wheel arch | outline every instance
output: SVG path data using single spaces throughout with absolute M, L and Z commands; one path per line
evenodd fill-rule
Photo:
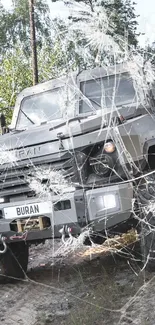
M 143 153 L 144 157 L 150 168 L 151 169 L 155 169 L 155 138 L 151 139 L 145 142 L 143 150 Z

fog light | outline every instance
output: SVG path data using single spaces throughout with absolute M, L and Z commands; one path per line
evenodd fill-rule
M 104 151 L 108 153 L 113 153 L 115 150 L 115 144 L 112 142 L 110 141 L 104 144 Z
M 115 195 L 111 194 L 106 194 L 108 195 L 104 195 L 103 198 L 104 205 L 105 209 L 109 209 L 117 207 L 116 206 L 116 199 Z

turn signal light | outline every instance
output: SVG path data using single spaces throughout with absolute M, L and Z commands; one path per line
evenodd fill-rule
M 108 153 L 113 153 L 115 150 L 115 144 L 113 142 L 109 141 L 110 142 L 105 143 L 104 147 L 104 151 Z

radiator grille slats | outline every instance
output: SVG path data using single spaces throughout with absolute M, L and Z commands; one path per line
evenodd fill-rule
M 56 170 L 61 170 L 64 175 L 65 179 L 74 174 L 73 169 L 72 158 L 68 159 L 64 159 L 60 161 L 55 161 L 47 163 L 47 161 L 44 157 L 44 163 L 46 160 L 46 163 L 33 164 L 33 161 L 31 161 L 31 166 L 29 166 L 25 161 L 25 166 L 23 167 L 19 166 L 21 165 L 16 166 L 12 166 L 11 168 L 4 166 L 5 167 L 2 172 L 2 167 L 1 165 L 0 172 L 0 197 L 10 197 L 17 194 L 22 194 L 27 193 L 32 191 L 29 186 L 29 177 L 34 175 L 35 171 L 43 169 Z M 40 161 L 41 163 L 41 158 Z

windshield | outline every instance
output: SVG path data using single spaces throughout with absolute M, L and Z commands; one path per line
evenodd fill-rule
M 61 93 L 61 87 L 56 89 L 44 92 L 27 97 L 22 100 L 21 106 L 17 123 L 17 128 L 23 128 L 23 129 L 30 126 L 34 124 L 39 124 L 43 122 L 44 122 L 61 118 L 62 114 L 60 107 L 61 107 L 61 99 L 60 101 Z
M 133 81 L 131 77 L 130 77 L 128 73 L 122 73 L 124 74 L 110 76 L 81 82 L 80 87 L 82 94 L 82 99 L 80 102 L 79 113 L 86 113 L 91 111 L 98 110 L 105 107 L 107 108 L 111 108 L 114 106 L 118 107 L 124 104 L 131 104 L 137 100 L 137 96 L 134 89 L 133 85 Z M 85 99 L 87 98 L 89 99 L 90 103 Z

